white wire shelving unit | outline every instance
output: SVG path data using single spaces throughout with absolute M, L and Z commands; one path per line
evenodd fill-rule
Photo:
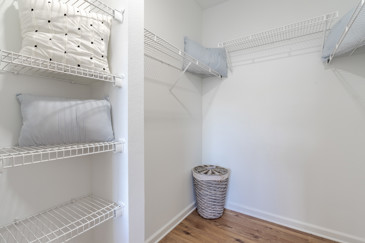
M 62 2 L 75 7 L 81 10 L 87 11 L 88 12 L 102 14 L 110 16 L 121 22 L 123 22 L 124 18 L 124 10 L 117 10 L 110 7 L 104 3 L 98 0 L 61 0 L 61 3 Z
M 144 28 L 144 46 L 145 48 L 144 55 L 150 58 L 165 64 L 183 72 L 189 70 L 202 77 L 213 77 L 222 78 L 220 74 L 216 71 L 203 63 L 200 62 L 194 58 L 178 48 L 167 41 L 148 30 Z
M 72 83 L 85 84 L 89 84 L 102 81 L 112 83 L 116 86 L 121 87 L 121 79 L 124 77 L 110 74 L 105 72 L 100 72 L 88 69 L 73 66 L 65 64 L 47 60 L 24 55 L 18 53 L 2 50 L 0 50 L 0 70 L 17 74 L 22 74 L 34 76 L 39 76 L 58 79 L 68 81 Z
M 76 237 L 108 220 L 120 215 L 120 211 L 122 210 L 122 206 L 117 204 L 92 195 L 79 198 L 50 209 L 46 210 L 35 215 L 21 220 L 17 220 L 10 224 L 0 228 L 0 243 L 37 243 L 50 242 L 54 243 L 62 242 L 66 242 Z
M 355 22 L 361 12 L 364 11 L 365 1 L 365 0 L 361 0 L 357 6 L 347 25 L 342 34 L 332 53 L 329 58 L 328 63 L 332 63 L 330 62 L 335 58 L 337 53 L 345 39 L 346 39 L 347 35 L 351 29 L 351 28 Z M 350 51 L 350 55 L 351 55 L 361 46 L 365 44 L 365 39 L 364 39 L 360 41 L 357 46 L 354 47 L 352 51 Z
M 0 148 L 0 174 L 4 168 L 5 169 L 21 166 L 28 165 L 57 160 L 84 156 L 101 153 L 110 152 L 123 152 L 124 148 L 125 140 L 120 141 L 76 144 L 62 145 L 43 146 L 37 147 L 18 147 Z
M 269 30 L 254 34 L 220 43 L 219 44 L 220 47 L 224 47 L 226 49 L 228 58 L 228 65 L 232 68 L 232 64 L 230 56 L 236 52 L 240 52 L 255 49 L 259 50 L 264 48 L 273 47 L 287 41 L 291 40 L 311 37 L 312 38 L 320 38 L 322 41 L 322 46 L 323 44 L 328 30 L 330 30 L 333 20 L 338 17 L 338 12 L 334 12 L 328 14 L 287 25 Z
M 89 69 L 69 65 L 47 60 L 24 55 L 6 50 L 0 50 L 0 70 L 17 74 L 22 74 L 34 76 L 39 76 L 56 79 L 64 81 L 69 81 L 70 83 L 85 84 L 91 84 L 99 81 L 113 83 L 116 87 L 121 87 L 124 75 L 115 75 L 105 72 L 101 72 Z M 122 23 L 124 20 L 124 14 L 125 10 L 117 10 L 112 8 L 98 0 L 59 0 L 62 2 L 88 12 L 102 14 L 110 16 L 118 21 Z

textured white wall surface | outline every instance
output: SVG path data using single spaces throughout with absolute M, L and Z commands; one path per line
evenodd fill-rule
M 234 67 L 228 78 L 222 81 L 212 80 L 203 82 L 203 161 L 219 164 L 232 170 L 227 201 L 227 208 L 246 213 L 317 234 L 347 242 L 365 242 L 365 209 L 365 192 L 363 188 L 365 181 L 365 170 L 363 142 L 365 138 L 365 89 L 364 50 L 360 50 L 351 57 L 338 58 L 330 65 L 323 65 L 320 58 L 320 49 L 306 52 L 304 47 L 304 51 L 296 55 L 285 53 L 282 57 Z M 288 24 L 338 10 L 341 16 L 357 4 L 358 0 L 346 1 L 291 1 L 287 0 L 273 1 L 250 1 L 232 0 L 204 11 L 203 24 L 203 42 L 209 46 L 215 46 L 220 42 Z
M 171 86 L 180 75 L 180 71 L 145 57 L 145 154 L 146 238 L 148 242 L 155 242 L 165 233 L 184 215 L 194 207 L 194 201 L 192 187 L 191 168 L 201 163 L 201 136 L 202 132 L 201 111 L 202 106 L 201 91 L 201 79 L 190 74 L 184 75 L 173 91 L 169 92 Z M 195 1 L 191 0 L 186 1 L 170 0 L 156 0 L 152 1 L 145 1 L 145 27 L 183 50 L 183 39 L 184 34 L 200 42 L 202 17 L 202 11 Z

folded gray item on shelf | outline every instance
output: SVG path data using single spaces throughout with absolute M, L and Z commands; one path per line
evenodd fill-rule
M 38 96 L 26 94 L 18 94 L 17 98 L 20 104 L 22 117 L 23 121 L 20 133 L 19 142 L 19 146 L 35 146 L 80 143 L 103 142 L 114 140 L 114 136 L 111 119 L 111 104 L 107 99 L 99 100 L 87 100 L 67 99 L 51 97 Z
M 196 59 L 207 66 L 216 71 L 223 77 L 227 77 L 228 68 L 227 65 L 227 59 L 226 52 L 225 48 L 206 48 L 196 42 L 192 40 L 185 36 L 184 41 L 184 49 L 185 53 Z M 201 72 L 197 71 L 190 67 L 189 66 L 188 71 L 193 73 L 202 74 Z M 187 62 L 184 62 L 184 70 L 188 64 Z

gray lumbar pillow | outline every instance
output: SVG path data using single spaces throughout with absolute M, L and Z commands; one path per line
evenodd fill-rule
M 198 43 L 192 40 L 185 36 L 184 41 L 185 46 L 184 49 L 185 53 L 186 53 L 199 61 L 204 64 L 218 72 L 222 77 L 227 77 L 227 59 L 226 52 L 224 48 L 206 48 L 202 46 Z M 189 68 L 188 71 L 193 72 L 197 72 L 192 69 Z M 188 63 L 184 63 L 185 67 Z
M 20 104 L 23 121 L 19 139 L 19 146 L 34 146 L 79 143 L 84 143 L 114 141 L 114 137 L 111 120 L 111 106 L 109 100 L 79 100 L 37 96 L 25 94 L 18 94 L 17 98 Z

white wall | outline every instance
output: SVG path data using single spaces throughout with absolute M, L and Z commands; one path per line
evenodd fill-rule
M 352 57 L 339 59 L 329 66 L 323 65 L 320 59 L 320 52 L 311 52 L 306 54 L 245 65 L 235 67 L 229 77 L 223 81 L 213 80 L 203 82 L 203 161 L 229 167 L 232 171 L 227 202 L 227 207 L 231 209 L 346 242 L 365 242 L 365 209 L 365 192 L 363 188 L 365 180 L 365 171 L 363 142 L 365 138 L 365 72 L 363 68 L 364 53 L 360 52 Z M 209 46 L 216 46 L 218 42 L 257 32 L 309 18 L 339 9 L 341 16 L 357 4 L 358 0 L 344 1 L 293 1 L 289 0 L 271 1 L 263 1 L 232 0 L 203 12 L 203 42 Z
M 92 172 L 91 177 L 92 193 L 99 196 L 113 201 L 125 205 L 122 216 L 101 225 L 93 230 L 93 242 L 111 242 L 129 242 L 130 235 L 129 232 L 129 206 L 128 208 L 129 192 L 128 187 L 129 183 L 128 160 L 128 147 L 126 144 L 124 153 L 117 153 L 99 154 L 92 157 Z M 109 56 L 109 61 L 112 73 L 120 75 L 123 74 L 127 77 L 122 81 L 123 88 L 117 88 L 110 85 L 93 85 L 92 90 L 93 97 L 98 98 L 102 98 L 108 95 L 112 106 L 113 124 L 115 139 L 128 139 L 128 57 L 128 51 L 129 45 L 128 38 L 128 34 L 130 22 L 129 19 L 130 11 L 128 7 L 128 1 L 113 0 L 103 1 L 113 8 L 121 10 L 126 9 L 124 22 L 120 23 L 116 21 L 113 22 L 110 45 Z M 141 8 L 140 12 L 143 12 L 143 8 Z M 143 194 L 143 190 L 139 193 Z M 142 56 L 140 61 L 143 61 Z
M 170 94 L 169 89 L 181 73 L 177 70 L 146 57 L 145 63 L 145 179 L 146 201 L 145 205 L 146 213 L 146 242 L 155 242 L 166 233 L 181 219 L 194 208 L 194 201 L 192 187 L 191 169 L 196 165 L 201 163 L 201 113 L 201 79 L 187 73 Z M 183 42 L 184 34 L 200 42 L 201 34 L 202 12 L 194 0 L 183 1 L 175 0 L 146 0 L 145 5 L 145 27 L 183 50 Z
M 144 0 L 128 0 L 128 7 L 129 12 L 128 23 L 128 196 L 128 209 L 129 243 L 137 243 L 144 242 L 145 236 L 145 232 L 144 228 L 145 222 L 145 212 L 144 208 L 145 198 L 145 189 L 144 180 L 145 182 L 144 166 L 145 162 L 144 157 L 144 98 L 144 75 L 143 70 L 144 66 L 143 61 L 143 35 L 144 13 Z

